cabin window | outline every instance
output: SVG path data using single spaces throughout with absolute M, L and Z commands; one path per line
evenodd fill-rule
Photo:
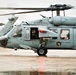
M 39 37 L 39 35 L 38 28 L 31 28 L 30 32 L 31 30 L 31 39 L 38 39 Z
M 22 30 L 20 30 L 20 31 L 13 34 L 13 37 L 22 37 Z
M 70 30 L 66 29 L 62 29 L 60 33 L 60 38 L 63 40 L 69 40 L 70 38 Z

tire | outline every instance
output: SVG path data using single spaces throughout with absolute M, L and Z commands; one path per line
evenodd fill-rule
M 17 51 L 17 48 L 13 49 L 16 51 Z
M 41 48 L 37 49 L 37 54 L 40 56 L 46 56 L 47 53 L 47 49 L 45 48 Z
M 7 45 L 7 41 L 9 40 L 6 39 L 1 41 L 0 42 L 2 47 L 5 47 Z

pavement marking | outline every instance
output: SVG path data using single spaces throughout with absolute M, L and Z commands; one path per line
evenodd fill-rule
M 40 71 L 39 75 L 44 75 L 44 71 L 45 67 L 44 68 L 45 64 L 44 66 L 45 60 L 45 58 L 43 57 L 39 57 L 39 61 L 40 67 L 39 73 Z

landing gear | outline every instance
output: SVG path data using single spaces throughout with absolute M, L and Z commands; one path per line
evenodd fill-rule
M 46 56 L 47 52 L 48 52 L 46 48 L 38 48 L 37 50 L 37 54 L 40 56 Z
M 43 38 L 42 36 L 40 39 L 40 43 L 38 49 L 37 50 L 37 54 L 40 56 L 46 56 L 47 52 L 48 52 L 46 47 L 45 47 L 47 43 L 48 40 Z
M 17 51 L 17 48 L 14 48 L 15 51 Z
M 1 46 L 6 47 L 7 43 L 8 40 L 7 39 L 0 41 L 1 45 Z

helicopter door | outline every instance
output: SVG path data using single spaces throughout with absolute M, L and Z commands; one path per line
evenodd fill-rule
M 33 27 L 31 28 L 30 29 L 30 38 L 33 39 L 38 39 L 39 38 L 39 34 L 38 29 L 37 27 Z
M 30 27 L 23 27 L 22 30 L 22 36 L 24 40 L 30 40 Z
M 74 33 L 73 31 L 74 35 L 74 49 L 76 49 L 76 28 L 74 28 Z

